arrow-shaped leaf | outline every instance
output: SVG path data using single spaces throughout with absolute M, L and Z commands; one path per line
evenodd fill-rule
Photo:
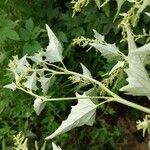
M 44 108 L 46 104 L 46 103 L 41 100 L 40 98 L 36 98 L 34 101 L 34 102 L 33 106 L 35 111 L 38 116 Z
M 78 103 L 77 105 L 72 107 L 71 112 L 66 120 L 62 122 L 62 123 L 58 129 L 53 133 L 49 136 L 44 139 L 48 140 L 51 139 L 57 136 L 58 135 L 59 135 L 68 131 L 76 127 L 77 127 L 87 124 L 85 125 L 89 125 L 92 126 L 94 122 L 96 113 L 96 109 L 97 105 L 96 105 L 88 98 L 86 99 L 78 99 Z M 85 94 L 81 95 L 80 96 L 77 92 L 76 95 L 76 96 L 82 98 L 80 97 L 84 97 L 86 96 Z
M 52 144 L 53 150 L 61 150 L 61 148 L 54 143 L 52 141 Z
M 149 46 L 149 44 L 140 48 L 136 48 L 136 46 L 133 38 L 132 33 L 130 29 L 128 29 L 127 34 L 129 36 L 127 36 L 129 52 L 128 57 L 129 68 L 124 71 L 128 74 L 128 78 L 126 80 L 129 82 L 128 85 L 125 86 L 120 89 L 121 91 L 125 91 L 127 95 L 128 94 L 139 96 L 150 96 L 150 79 L 144 65 L 144 60 L 146 56 L 149 51 L 149 48 L 146 46 Z M 143 49 L 143 53 L 142 51 Z
M 26 87 L 28 89 L 36 91 L 38 89 L 36 85 L 37 77 L 36 76 L 36 72 L 32 72 L 34 73 L 32 75 L 28 77 L 27 81 L 24 83 L 23 82 L 24 87 Z
M 48 34 L 49 40 L 49 44 L 46 50 L 46 60 L 50 62 L 50 63 L 57 62 L 62 62 L 63 57 L 62 56 L 62 47 L 60 43 L 57 38 L 48 25 L 46 25 L 46 27 Z

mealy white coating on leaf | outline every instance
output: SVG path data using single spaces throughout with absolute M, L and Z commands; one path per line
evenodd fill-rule
M 41 100 L 40 98 L 36 98 L 34 101 L 34 102 L 33 106 L 35 111 L 38 116 L 45 107 L 46 103 Z
M 108 59 L 108 60 L 112 60 L 118 58 L 119 55 L 118 50 L 118 49 L 115 44 L 108 44 L 94 43 L 90 43 L 91 46 L 95 48 L 102 53 L 102 55 Z
M 54 85 L 53 84 L 55 81 L 55 76 L 54 75 L 48 78 L 44 77 L 41 77 L 39 80 L 41 84 L 42 91 L 45 95 L 47 93 L 50 85 Z
M 146 15 L 150 17 L 150 13 L 149 12 L 145 12 Z
M 92 78 L 92 76 L 89 70 L 81 63 L 80 63 L 83 71 L 83 75 L 88 77 Z
M 50 62 L 50 63 L 57 62 L 62 62 L 63 57 L 62 54 L 62 47 L 60 43 L 57 38 L 48 25 L 46 25 L 46 27 L 49 39 L 49 44 L 46 49 L 46 53 L 45 56 L 46 56 L 46 60 Z
M 144 63 L 143 61 L 146 56 L 144 52 L 142 53 L 144 54 L 137 53 L 143 50 L 148 51 L 147 48 L 148 50 L 147 46 L 145 47 L 136 48 L 136 46 L 133 38 L 132 33 L 130 29 L 128 29 L 127 36 L 129 53 L 127 59 L 128 59 L 129 67 L 129 68 L 124 71 L 127 73 L 128 77 L 126 80 L 128 81 L 128 85 L 125 86 L 120 89 L 120 91 L 125 91 L 126 94 L 128 94 L 136 96 L 150 96 L 150 79 L 144 65 Z
M 101 0 L 95 0 L 95 2 L 98 8 L 100 9 L 101 6 L 100 1 Z
M 128 0 L 129 2 L 134 3 L 136 1 L 134 0 Z
M 38 89 L 36 84 L 37 80 L 36 71 L 34 71 L 31 76 L 30 75 L 25 83 L 23 83 L 24 87 L 26 87 L 28 89 L 36 91 Z
M 61 148 L 54 143 L 52 141 L 52 144 L 53 150 L 61 150 Z
M 113 60 L 113 59 L 118 57 L 120 54 L 117 52 L 119 51 L 115 44 L 110 44 L 105 42 L 104 40 L 104 36 L 100 35 L 96 30 L 92 30 L 94 31 L 94 37 L 96 38 L 97 42 L 91 43 L 88 44 L 95 48 L 102 53 L 102 55 L 108 59 L 109 60 Z
M 16 84 L 14 83 L 10 83 L 12 84 L 8 84 L 2 87 L 10 89 L 14 91 L 16 90 Z
M 119 68 L 122 68 L 124 65 L 124 61 L 118 61 L 118 63 L 113 67 L 109 73 L 109 75 L 113 73 L 113 72 Z
M 18 74 L 20 74 L 26 71 L 29 65 L 28 61 L 27 60 L 27 55 L 25 55 L 25 56 L 18 60 L 17 64 L 15 65 L 17 65 L 15 73 L 16 72 Z
M 42 63 L 43 59 L 42 57 L 43 57 L 45 52 L 41 50 L 42 51 L 38 51 L 40 52 L 34 54 L 33 56 L 28 56 L 28 58 L 35 62 L 37 64 L 38 64 Z
M 117 2 L 117 12 L 114 18 L 114 22 L 115 21 L 119 13 L 122 6 L 126 0 L 116 0 Z
M 104 36 L 100 34 L 95 30 L 93 29 L 95 39 L 99 40 L 100 41 L 104 41 Z
M 66 120 L 64 120 L 58 129 L 53 133 L 49 136 L 44 139 L 48 140 L 51 139 L 55 137 L 72 129 L 76 127 L 77 127 L 87 124 L 85 125 L 89 125 L 92 126 L 94 122 L 96 113 L 96 109 L 97 105 L 96 105 L 88 98 L 86 99 L 78 99 L 78 101 L 77 105 L 73 106 L 72 107 L 71 112 Z M 80 96 L 77 92 L 76 95 L 77 99 L 79 97 L 86 97 L 86 95 L 85 94 L 81 95 Z
M 42 76 L 39 80 L 41 84 L 42 91 L 43 93 L 47 93 L 49 86 L 50 82 L 50 78 L 43 77 Z

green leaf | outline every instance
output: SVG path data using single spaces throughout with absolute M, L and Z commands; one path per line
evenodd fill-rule
M 8 101 L 4 100 L 0 100 L 0 114 L 1 114 L 8 104 Z
M 68 41 L 66 34 L 63 32 L 59 32 L 58 35 L 59 35 L 59 39 L 63 42 L 67 43 Z
M 46 27 L 48 34 L 49 40 L 49 44 L 46 50 L 46 60 L 50 62 L 50 63 L 57 62 L 62 62 L 63 57 L 62 56 L 62 47 L 60 43 L 52 31 L 47 24 Z
M 29 65 L 29 64 L 27 60 L 27 55 L 26 55 L 23 57 L 19 60 L 18 61 L 18 57 L 14 57 L 14 59 L 16 62 L 15 66 L 16 64 L 16 70 L 14 71 L 18 74 L 21 74 L 26 71 Z
M 27 20 L 26 19 L 25 26 L 28 31 L 32 31 L 34 27 L 34 24 L 32 19 L 31 18 Z
M 29 41 L 30 39 L 30 32 L 26 30 L 23 28 L 22 27 L 19 31 L 20 33 L 20 37 L 25 41 Z
M 66 132 L 76 127 L 77 127 L 87 124 L 85 125 L 89 125 L 92 126 L 94 122 L 96 113 L 96 109 L 97 105 L 96 105 L 88 98 L 86 99 L 78 99 L 78 102 L 76 106 L 73 106 L 71 112 L 66 120 L 62 122 L 62 124 L 60 126 L 54 133 L 44 139 L 48 140 L 53 138 L 56 137 L 56 136 Z M 76 94 L 76 97 L 83 97 L 87 96 L 85 94 L 81 95 L 80 96 L 77 92 Z
M 40 98 L 36 98 L 34 101 L 34 102 L 33 106 L 35 111 L 37 115 L 40 115 L 41 111 L 45 108 L 46 103 L 41 100 Z
M 8 30 L 5 30 L 5 34 L 7 37 L 8 38 L 14 40 L 20 40 L 18 33 L 15 31 L 10 29 L 6 29 Z
M 36 52 L 38 52 L 41 48 L 41 46 L 39 42 L 37 41 L 30 41 L 32 42 L 28 42 L 24 44 L 23 49 L 23 53 L 26 54 L 32 55 L 33 54 Z
M 148 74 L 145 68 L 144 64 L 144 60 L 147 54 L 147 53 L 144 52 L 144 50 L 149 52 L 150 54 L 150 44 L 147 44 L 147 45 L 140 48 L 136 48 L 136 47 L 131 30 L 132 29 L 128 29 L 127 35 L 128 45 L 129 52 L 128 57 L 129 68 L 124 71 L 128 74 L 128 78 L 126 80 L 129 82 L 128 85 L 125 86 L 120 89 L 120 91 L 125 91 L 127 95 L 128 94 L 138 96 L 150 96 L 150 79 Z M 141 51 L 143 51 L 143 53 L 141 56 Z
M 12 21 L 13 20 L 7 19 L 1 19 L 0 23 L 0 27 L 3 28 L 3 27 L 7 28 L 12 29 L 17 25 L 17 23 Z
M 36 73 L 37 72 L 33 72 L 33 74 L 32 75 L 28 77 L 27 81 L 24 83 L 23 82 L 24 87 L 26 87 L 28 89 L 36 91 L 38 89 L 36 85 L 37 78 Z

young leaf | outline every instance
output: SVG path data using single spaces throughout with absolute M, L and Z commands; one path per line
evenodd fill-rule
M 93 29 L 95 39 L 97 39 L 99 41 L 104 41 L 104 36 L 100 34 L 95 30 Z
M 32 72 L 34 73 L 32 75 L 28 77 L 27 81 L 24 83 L 23 82 L 24 87 L 26 87 L 28 89 L 36 91 L 38 89 L 36 85 L 36 79 L 37 81 L 36 72 Z
M 119 68 L 122 68 L 124 65 L 124 61 L 118 61 L 118 63 L 113 67 L 109 73 L 109 75 L 113 73 L 113 72 Z
M 62 47 L 60 43 L 52 31 L 47 24 L 46 27 L 48 34 L 49 40 L 49 44 L 46 50 L 46 60 L 50 62 L 50 63 L 57 62 L 62 62 L 63 57 L 62 56 Z
M 126 0 L 116 0 L 117 2 L 117 12 L 115 16 L 114 21 L 115 21 L 119 13 L 122 6 Z
M 104 36 L 100 35 L 96 30 L 92 30 L 94 31 L 94 36 L 97 42 L 91 43 L 89 43 L 91 46 L 95 48 L 102 53 L 103 56 L 107 58 L 107 59 L 111 61 L 112 59 L 117 58 L 118 58 L 119 54 L 120 55 L 118 51 L 119 51 L 117 47 L 116 48 L 115 44 L 110 44 L 105 42 L 104 40 Z
M 88 98 L 86 99 L 78 99 L 78 101 L 77 105 L 72 107 L 71 112 L 66 120 L 62 122 L 62 123 L 58 129 L 53 133 L 49 136 L 44 139 L 48 140 L 51 139 L 57 136 L 58 135 L 59 135 L 68 131 L 76 127 L 77 127 L 87 124 L 85 125 L 89 125 L 92 126 L 94 122 L 96 113 L 96 109 L 97 105 L 96 105 Z M 76 94 L 76 97 L 83 97 L 87 96 L 85 94 L 81 95 L 80 96 L 77 92 Z
M 6 88 L 10 89 L 14 91 L 16 90 L 16 84 L 14 83 L 10 83 L 12 84 L 8 84 L 3 87 Z
M 146 15 L 150 17 L 150 13 L 149 12 L 145 12 Z
M 95 2 L 98 8 L 100 9 L 101 6 L 100 1 L 101 0 L 95 0 Z
M 47 93 L 49 88 L 50 84 L 52 85 L 53 84 L 55 80 L 55 76 L 51 76 L 50 78 L 43 77 L 42 76 L 39 80 L 41 84 L 42 91 L 45 95 Z
M 116 44 L 108 44 L 94 43 L 90 43 L 91 46 L 95 48 L 102 53 L 103 56 L 105 57 L 109 60 L 111 60 L 117 58 L 119 56 L 118 49 L 115 45 Z
M 56 146 L 56 144 L 52 142 L 52 144 L 53 150 L 60 150 L 62 149 L 58 146 Z
M 28 58 L 29 58 L 37 64 L 41 64 L 43 60 L 43 58 L 42 58 L 44 55 L 44 51 L 40 50 L 42 51 L 38 51 L 40 52 L 34 54 L 33 56 L 29 56 Z
M 16 67 L 17 65 L 15 73 L 16 72 L 18 74 L 20 74 L 24 72 L 25 70 L 26 72 L 27 67 L 28 69 L 29 64 L 27 60 L 27 55 L 25 55 L 25 56 L 21 58 L 21 59 L 16 61 Z M 18 59 L 17 56 L 16 59 Z
M 33 106 L 35 111 L 38 116 L 44 108 L 46 104 L 46 103 L 41 100 L 40 98 L 36 98 L 34 101 L 34 102 Z
M 124 71 L 128 74 L 128 78 L 126 79 L 129 83 L 129 84 L 121 88 L 120 91 L 125 91 L 127 95 L 128 94 L 129 94 L 137 96 L 150 96 L 150 79 L 144 65 L 143 61 L 146 56 L 146 52 L 145 54 L 144 51 L 142 56 L 140 53 L 137 53 L 143 50 L 141 49 L 145 50 L 148 49 L 147 46 L 145 48 L 144 46 L 140 48 L 136 48 L 135 42 L 134 42 L 131 30 L 129 28 L 127 33 L 128 47 L 129 51 L 128 58 L 129 68 Z
M 88 77 L 92 78 L 92 76 L 89 70 L 81 63 L 80 63 L 83 71 L 83 75 Z

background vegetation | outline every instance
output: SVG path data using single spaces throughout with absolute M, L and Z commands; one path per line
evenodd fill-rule
M 11 75 L 7 70 L 8 61 L 15 55 L 21 57 L 26 53 L 31 55 L 47 45 L 48 44 L 48 40 L 45 28 L 45 24 L 48 24 L 61 42 L 64 48 L 65 65 L 72 70 L 78 70 L 80 61 L 88 67 L 86 68 L 91 68 L 91 73 L 98 79 L 102 79 L 101 74 L 109 69 L 113 64 L 107 64 L 106 59 L 94 51 L 86 52 L 87 47 L 72 46 L 73 39 L 80 36 L 93 37 L 93 33 L 92 29 L 94 29 L 105 36 L 107 41 L 111 43 L 116 43 L 126 54 L 127 52 L 123 50 L 127 47 L 126 43 L 120 43 L 121 37 L 121 31 L 117 28 L 120 18 L 118 17 L 116 21 L 112 23 L 117 10 L 117 4 L 115 0 L 113 0 L 106 4 L 103 8 L 99 10 L 93 1 L 79 13 L 72 17 L 73 12 L 72 5 L 69 0 L 22 0 L 0 0 L 0 64 L 1 68 L 0 75 L 0 144 L 0 149 L 5 150 L 11 150 L 14 145 L 13 136 L 17 134 L 21 131 L 29 138 L 29 146 L 31 150 L 34 149 L 34 145 L 35 139 L 41 146 L 43 143 L 43 139 L 48 133 L 52 133 L 58 126 L 63 119 L 65 119 L 70 110 L 68 106 L 75 103 L 72 103 L 65 105 L 65 102 L 61 103 L 48 103 L 45 110 L 38 116 L 36 116 L 32 106 L 33 104 L 33 98 L 20 91 L 14 92 L 4 88 L 2 86 L 13 80 Z M 97 112 L 96 122 L 92 128 L 86 126 L 77 128 L 66 134 L 60 136 L 54 141 L 66 150 L 96 150 L 100 149 L 105 150 L 120 149 L 127 149 L 127 147 L 143 146 L 142 144 L 147 141 L 147 137 L 143 138 L 141 132 L 135 130 L 135 121 L 142 118 L 144 114 L 124 106 L 116 104 L 109 104 Z M 50 86 L 51 95 L 55 95 L 55 97 L 63 97 L 71 96 L 79 87 L 70 86 L 63 76 L 57 80 L 51 88 Z M 150 19 L 146 14 L 142 14 L 138 25 L 135 29 L 136 34 L 141 34 L 143 27 L 147 33 L 150 29 Z M 148 106 L 146 97 L 137 97 L 125 96 L 130 100 Z M 130 3 L 126 2 L 121 11 L 124 12 L 130 7 Z M 145 38 L 141 38 L 138 42 L 139 46 L 145 44 Z M 117 91 L 123 83 L 120 81 L 115 88 L 111 88 Z M 51 149 L 51 141 L 47 145 L 47 149 Z M 119 94 L 125 97 L 121 92 Z

